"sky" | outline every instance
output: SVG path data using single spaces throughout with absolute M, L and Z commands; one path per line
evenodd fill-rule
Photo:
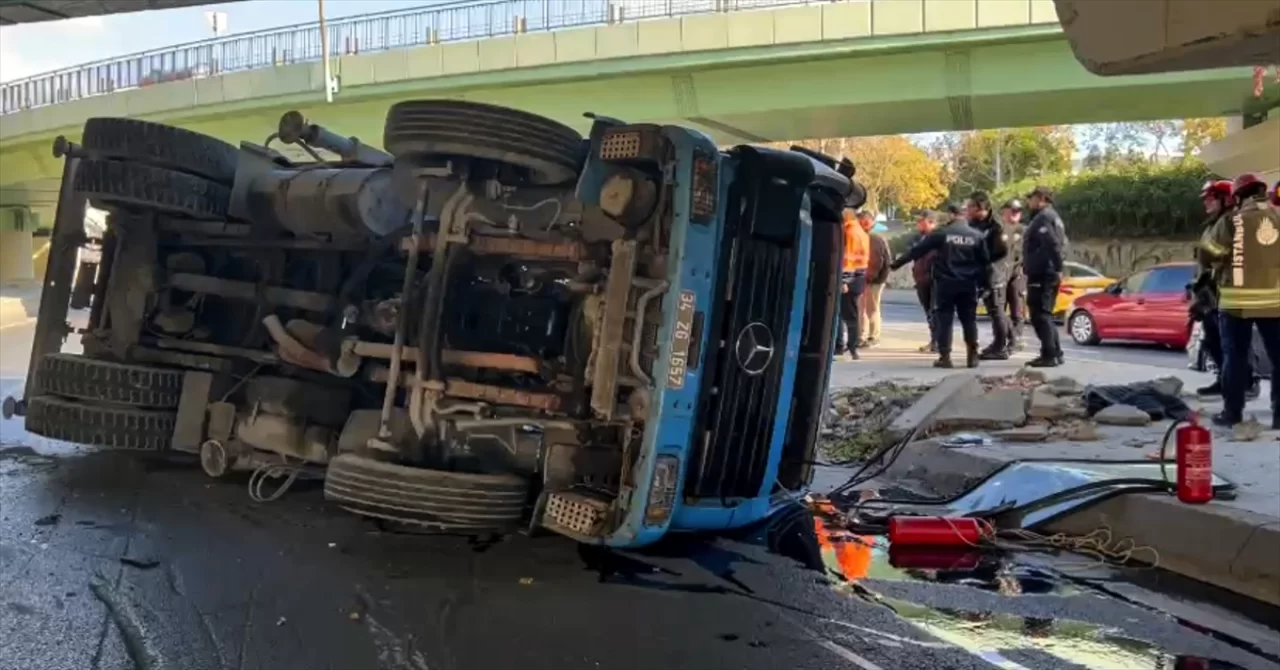
M 0 28 L 0 83 L 82 64 L 205 39 L 213 36 L 205 18 L 205 13 L 214 10 L 227 14 L 227 35 L 316 21 L 318 16 L 316 0 L 249 0 L 222 4 L 84 18 L 4 27 Z M 328 19 L 441 4 L 439 0 L 325 0 L 325 12 Z

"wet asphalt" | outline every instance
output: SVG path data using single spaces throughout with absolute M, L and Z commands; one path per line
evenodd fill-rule
M 404 534 L 325 505 L 317 484 L 302 484 L 276 503 L 252 503 L 243 478 L 210 480 L 193 464 L 93 451 L 29 436 L 16 420 L 0 424 L 0 670 L 69 670 L 358 669 L 395 670 L 624 668 L 933 670 L 979 668 L 1280 668 L 1280 634 L 1256 621 L 1278 619 L 1212 592 L 1191 592 L 1161 572 L 1122 573 L 1039 555 L 1020 557 L 1014 570 L 1022 595 L 1003 595 L 981 580 L 958 573 L 942 585 L 929 573 L 892 569 L 878 550 L 864 578 L 852 584 L 813 564 L 803 525 L 780 522 L 730 538 L 689 538 L 636 554 L 590 550 L 553 535 L 484 539 Z M 0 377 L 0 397 L 18 390 L 17 377 Z

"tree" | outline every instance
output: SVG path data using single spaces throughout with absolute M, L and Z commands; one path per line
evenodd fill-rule
M 1188 119 L 1182 122 L 1182 147 L 1184 160 L 1199 154 L 1204 146 L 1225 136 L 1227 131 L 1225 118 L 1211 118 Z
M 1069 171 L 1075 146 L 1074 139 L 1069 128 L 1056 126 L 977 131 L 945 135 L 930 147 L 934 156 L 946 163 L 951 185 L 950 194 L 954 200 L 977 190 L 993 191 L 1002 184 Z
M 779 144 L 784 147 L 795 144 L 836 157 L 846 156 L 852 160 L 857 169 L 856 179 L 867 189 L 868 197 L 865 209 L 890 216 L 897 210 L 909 210 L 935 207 L 946 195 L 941 165 L 930 157 L 926 152 L 903 136 L 880 136 L 860 138 L 835 138 Z

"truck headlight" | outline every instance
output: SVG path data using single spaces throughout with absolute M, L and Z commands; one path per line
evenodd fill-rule
M 679 457 L 668 455 L 657 456 L 645 513 L 645 524 L 650 525 L 662 525 L 668 521 L 672 513 L 675 501 L 679 468 Z

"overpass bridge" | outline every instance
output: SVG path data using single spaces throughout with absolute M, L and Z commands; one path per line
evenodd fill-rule
M 1060 29 L 1052 0 L 475 0 L 329 22 L 328 39 L 337 91 L 326 104 L 319 26 L 311 24 L 211 40 L 82 66 L 0 86 L 0 208 L 48 209 L 60 167 L 50 154 L 50 140 L 61 133 L 73 139 L 89 116 L 128 116 L 178 125 L 232 141 L 264 138 L 284 111 L 295 109 L 342 132 L 379 144 L 385 110 L 395 99 L 435 97 L 466 99 L 527 109 L 585 130 L 584 110 L 639 121 L 693 125 L 726 144 L 808 138 L 1239 114 L 1255 104 L 1249 67 L 1107 78 L 1090 74 L 1076 61 Z

